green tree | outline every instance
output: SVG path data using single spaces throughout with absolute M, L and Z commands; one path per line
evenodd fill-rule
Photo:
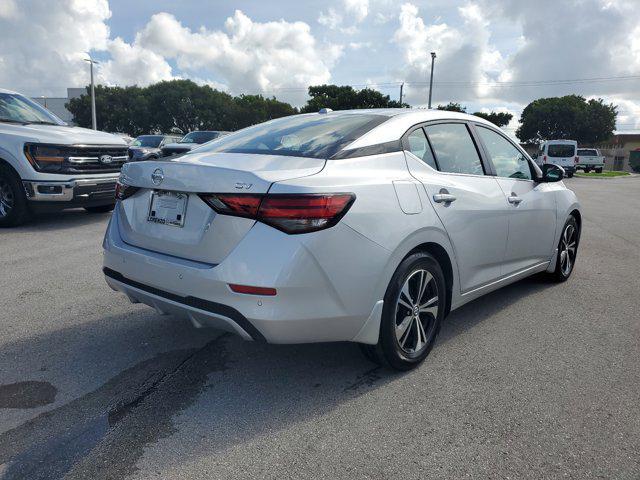
M 189 80 L 174 80 L 161 82 L 145 87 L 109 87 L 100 85 L 96 86 L 96 104 L 98 129 L 107 131 L 128 133 L 136 136 L 145 133 L 184 133 L 194 130 L 224 130 L 231 131 L 271 119 L 296 113 L 296 109 L 287 103 L 281 102 L 274 98 L 265 98 L 260 95 L 243 95 L 235 97 L 207 86 L 201 86 Z M 76 124 L 86 127 L 91 127 L 91 113 L 89 89 L 86 94 L 68 102 L 67 107 L 72 113 Z
M 606 103 L 601 99 L 587 101 L 584 97 L 577 95 L 570 95 L 561 97 L 542 98 L 533 101 L 523 110 L 520 121 L 521 125 L 516 132 L 517 137 L 524 143 L 540 143 L 545 140 L 552 139 L 569 139 L 576 140 L 580 144 L 593 144 L 604 141 L 611 137 L 614 129 L 617 115 L 617 106 Z
M 513 117 L 512 113 L 502 112 L 496 112 L 492 111 L 488 113 L 480 112 L 476 112 L 472 115 L 474 115 L 487 120 L 493 123 L 499 127 L 503 127 L 509 124 Z
M 451 111 L 463 113 L 466 113 L 466 107 L 465 107 L 458 103 L 450 102 L 448 104 L 444 105 L 440 105 L 436 106 L 437 110 L 446 111 Z
M 514 115 L 504 112 L 496 112 L 492 111 L 488 113 L 480 112 L 474 112 L 473 115 L 487 120 L 495 124 L 496 126 L 501 127 L 508 125 Z M 459 112 L 462 113 L 466 113 L 467 109 L 459 103 L 451 102 L 445 105 L 437 105 L 438 110 Z
M 302 107 L 301 112 L 310 113 L 316 112 L 323 108 L 329 108 L 333 110 L 359 109 L 370 108 L 391 108 L 408 107 L 408 105 L 394 100 L 391 100 L 389 96 L 375 90 L 368 88 L 357 90 L 350 86 L 324 85 L 318 86 L 310 86 L 308 90 L 310 98 L 304 107 Z

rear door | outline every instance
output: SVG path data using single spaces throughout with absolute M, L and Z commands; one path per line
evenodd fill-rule
M 485 126 L 475 125 L 475 129 L 496 174 L 496 179 L 502 190 L 504 197 L 504 204 L 508 212 L 508 241 L 504 259 L 503 275 L 508 275 L 549 260 L 553 247 L 556 222 L 556 211 L 555 194 L 548 184 L 534 182 L 531 164 L 526 155 L 501 133 Z
M 547 154 L 548 162 L 563 167 L 575 167 L 576 145 L 569 143 L 547 143 Z
M 504 197 L 498 183 L 483 163 L 475 142 L 466 122 L 431 123 L 410 130 L 403 140 L 409 169 L 413 176 L 421 181 L 432 204 L 447 231 L 455 252 L 459 273 L 461 289 L 463 293 L 498 279 L 501 275 L 501 265 L 507 240 L 507 221 Z

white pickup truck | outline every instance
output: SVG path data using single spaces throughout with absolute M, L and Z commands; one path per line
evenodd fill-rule
M 592 169 L 597 173 L 601 173 L 604 167 L 605 162 L 605 158 L 597 148 L 579 148 L 577 151 L 578 161 L 576 165 L 575 164 L 576 169 L 582 169 L 585 173 L 589 173 Z
M 0 89 L 0 227 L 11 227 L 19 225 L 28 220 L 32 212 L 82 207 L 91 212 L 106 212 L 113 209 L 115 201 L 115 185 L 122 165 L 128 160 L 126 143 L 116 135 L 67 125 L 57 117 L 37 103 L 18 93 Z

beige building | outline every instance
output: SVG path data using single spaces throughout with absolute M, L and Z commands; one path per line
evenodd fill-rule
M 612 139 L 608 142 L 601 144 L 600 149 L 602 154 L 606 156 L 606 168 L 615 170 L 632 171 L 629 165 L 629 160 L 632 155 L 635 156 L 640 154 L 631 152 L 640 152 L 640 130 L 629 130 L 625 131 L 615 131 Z

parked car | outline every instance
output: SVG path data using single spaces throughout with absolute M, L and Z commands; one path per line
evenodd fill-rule
M 194 131 L 187 134 L 176 143 L 172 143 L 165 145 L 162 149 L 162 155 L 167 156 L 184 153 L 200 145 L 228 134 L 230 132 L 220 131 Z
M 162 149 L 165 145 L 180 141 L 181 137 L 170 135 L 140 135 L 130 145 L 128 152 L 129 159 L 135 161 L 140 161 L 160 158 L 162 155 Z
M 543 165 L 547 163 L 557 165 L 562 167 L 569 178 L 573 177 L 578 162 L 577 151 L 577 142 L 573 140 L 550 140 L 544 142 L 540 145 L 537 160 L 538 165 Z
M 9 227 L 21 224 L 28 220 L 32 212 L 78 207 L 83 207 L 90 212 L 106 212 L 113 209 L 115 185 L 122 165 L 127 161 L 127 144 L 119 137 L 108 133 L 70 126 L 37 103 L 22 95 L 6 90 L 0 90 L 0 227 Z
M 127 134 L 118 132 L 109 132 L 112 133 L 114 135 L 121 137 L 125 142 L 127 145 L 131 145 L 131 144 L 134 140 L 135 139 Z
M 589 173 L 593 169 L 597 173 L 602 173 L 605 162 L 605 158 L 597 148 L 581 148 L 577 150 L 578 162 L 576 165 L 576 169 L 582 169 L 585 173 Z
M 104 271 L 108 285 L 125 293 L 131 301 L 146 303 L 160 312 L 190 318 L 196 326 L 209 325 L 235 332 L 246 340 L 277 343 L 357 341 L 370 359 L 406 370 L 422 362 L 432 348 L 444 317 L 451 311 L 488 292 L 538 272 L 546 272 L 557 281 L 568 280 L 575 263 L 582 219 L 576 195 L 562 184 L 563 169 L 550 163 L 538 168 L 525 152 L 491 123 L 470 115 L 438 110 L 379 109 L 332 112 L 290 116 L 250 127 L 191 151 L 178 161 L 131 162 L 124 167 L 117 191 L 118 203 L 104 239 Z

